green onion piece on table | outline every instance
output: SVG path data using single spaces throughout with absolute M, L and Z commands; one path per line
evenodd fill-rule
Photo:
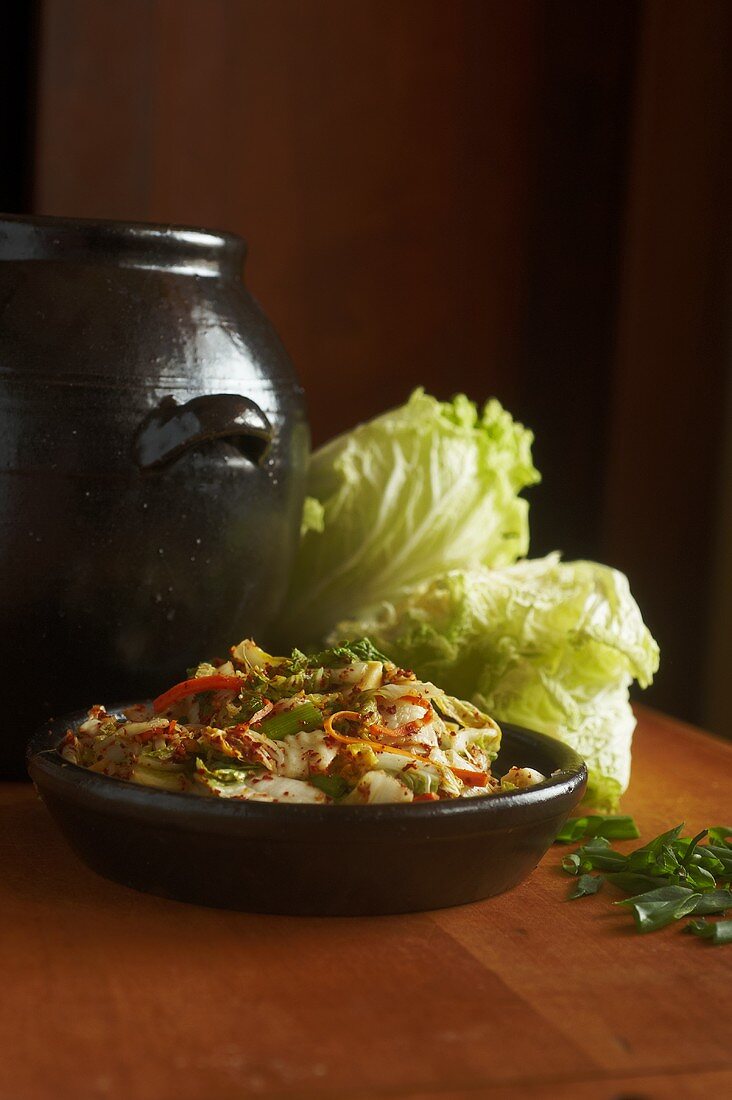
M 699 937 L 703 938 L 714 944 L 732 943 L 732 919 L 719 920 L 715 922 L 700 919 L 690 921 L 683 931 L 692 933 Z
M 630 908 L 633 914 L 637 930 L 644 933 L 658 930 L 693 912 L 702 895 L 682 886 L 665 886 L 634 897 L 629 898 L 613 904 Z
M 609 840 L 632 839 L 637 839 L 640 835 L 638 827 L 632 817 L 627 815 L 588 815 L 583 817 L 573 818 L 566 821 L 555 838 L 555 842 L 564 843 L 572 843 L 584 838 L 601 836 Z
M 572 887 L 568 895 L 568 899 L 572 900 L 577 898 L 596 894 L 601 888 L 605 880 L 602 875 L 581 874 L 577 881 Z

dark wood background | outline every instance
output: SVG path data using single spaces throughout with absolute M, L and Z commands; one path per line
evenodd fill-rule
M 442 397 L 462 389 L 478 400 L 493 394 L 536 431 L 536 459 L 545 483 L 532 491 L 533 554 L 559 547 L 568 556 L 597 557 L 625 570 L 663 651 L 663 668 L 649 699 L 686 718 L 704 719 L 703 678 L 713 601 L 709 578 L 718 512 L 718 473 L 729 330 L 729 128 L 732 3 L 713 0 L 242 0 L 40 0 L 18 24 L 23 49 L 11 49 L 17 105 L 5 144 L 17 152 L 2 191 L 7 207 L 35 212 L 200 224 L 241 232 L 250 242 L 248 281 L 285 339 L 307 389 L 316 442 L 401 400 L 419 383 Z

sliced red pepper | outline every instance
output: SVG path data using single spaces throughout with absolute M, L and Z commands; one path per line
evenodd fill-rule
M 488 774 L 484 772 L 465 769 L 453 768 L 451 769 L 456 777 L 462 781 L 465 786 L 485 786 L 488 779 Z
M 434 793 L 425 793 L 414 796 L 413 801 L 414 802 L 435 801 L 439 801 L 439 796 Z
M 223 690 L 238 690 L 241 686 L 243 681 L 242 677 L 218 674 L 188 679 L 174 686 L 156 698 L 153 702 L 153 709 L 156 714 L 167 710 L 178 701 L 189 696 L 210 691 Z

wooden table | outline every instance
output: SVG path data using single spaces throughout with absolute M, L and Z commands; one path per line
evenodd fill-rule
M 365 919 L 324 919 L 257 916 L 204 909 L 141 895 L 95 876 L 69 852 L 31 787 L 3 784 L 1 790 L 0 1019 L 0 1097 L 5 1100 L 106 1098 L 110 1100 L 225 1100 L 242 1097 L 443 1097 L 634 1098 L 732 1096 L 732 947 L 714 947 L 671 928 L 645 937 L 633 933 L 629 916 L 609 904 L 614 891 L 569 903 L 556 847 L 523 886 L 489 902 L 426 914 Z M 685 818 L 690 831 L 732 819 L 732 745 L 644 709 L 636 738 L 633 782 L 623 808 L 635 815 L 646 838 Z

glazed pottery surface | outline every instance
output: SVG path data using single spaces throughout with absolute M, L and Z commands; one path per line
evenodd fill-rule
M 279 339 L 241 280 L 246 244 L 234 235 L 184 228 L 60 219 L 10 217 L 0 220 L 0 592 L 5 719 L 0 740 L 0 774 L 21 774 L 23 747 L 31 731 L 49 715 L 106 698 L 154 693 L 199 659 L 225 654 L 228 645 L 245 635 L 261 633 L 280 600 L 298 535 L 308 451 L 308 433 L 302 391 Z

